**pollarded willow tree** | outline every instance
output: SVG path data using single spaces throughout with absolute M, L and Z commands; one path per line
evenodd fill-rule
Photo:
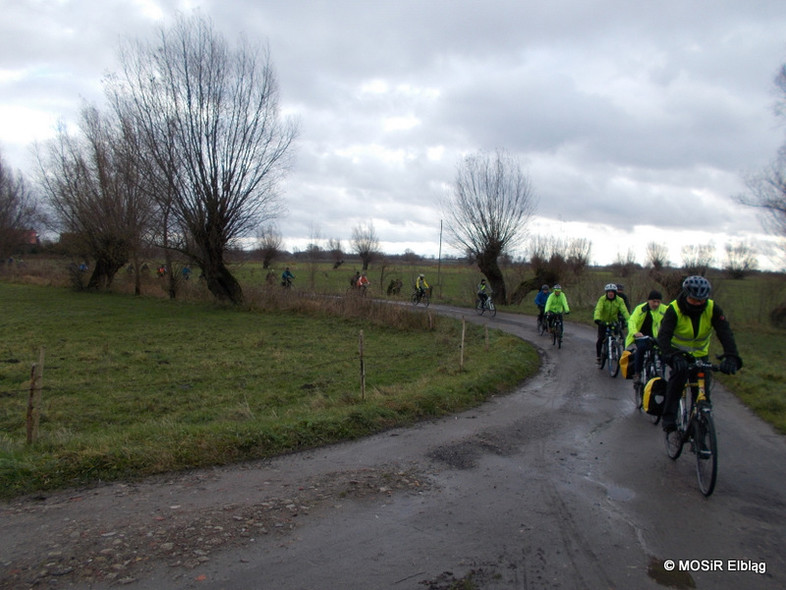
M 82 108 L 78 134 L 69 133 L 65 126 L 60 127 L 56 136 L 38 156 L 40 187 L 50 206 L 59 229 L 72 234 L 79 246 L 80 254 L 91 257 L 94 261 L 93 270 L 86 286 L 91 289 L 102 289 L 110 286 L 116 274 L 129 260 L 133 260 L 139 250 L 152 216 L 152 204 L 146 192 L 142 188 L 143 179 L 140 173 L 139 163 L 118 121 L 93 106 L 86 105 Z M 137 273 L 136 292 L 141 291 Z
M 140 150 L 161 214 L 160 245 L 180 252 L 201 268 L 209 289 L 217 299 L 239 304 L 243 299 L 241 286 L 227 267 L 224 255 L 241 238 L 253 235 L 254 230 L 283 211 L 277 187 L 287 167 L 291 146 L 297 134 L 296 124 L 280 119 L 278 83 L 267 50 L 242 40 L 233 48 L 215 31 L 210 21 L 197 16 L 180 18 L 171 29 L 161 29 L 154 41 L 128 43 L 120 53 L 121 73 L 107 79 L 107 93 L 118 114 L 137 134 Z
M 454 246 L 471 254 L 475 259 L 481 272 L 487 279 L 497 299 L 501 302 L 508 302 L 504 277 L 498 263 L 499 257 L 519 245 L 526 235 L 526 226 L 535 209 L 535 198 L 529 179 L 516 158 L 503 150 L 498 150 L 493 153 L 480 152 L 466 157 L 458 166 L 457 175 L 445 211 L 450 238 Z

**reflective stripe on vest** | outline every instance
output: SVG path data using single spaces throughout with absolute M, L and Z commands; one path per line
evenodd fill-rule
M 698 357 L 708 357 L 712 330 L 711 322 L 714 305 L 714 300 L 708 300 L 706 307 L 699 319 L 698 333 L 694 336 L 694 332 L 692 319 L 688 316 L 683 314 L 676 300 L 670 304 L 677 314 L 677 321 L 671 342 L 674 347 Z

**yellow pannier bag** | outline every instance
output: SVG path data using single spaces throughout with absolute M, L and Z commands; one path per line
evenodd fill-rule
M 642 409 L 649 414 L 658 416 L 662 415 L 665 403 L 667 383 L 662 377 L 654 377 L 648 381 L 645 387 L 642 402 Z
M 622 374 L 625 379 L 632 379 L 634 374 L 634 356 L 631 350 L 625 350 L 622 354 L 619 362 L 620 368 Z

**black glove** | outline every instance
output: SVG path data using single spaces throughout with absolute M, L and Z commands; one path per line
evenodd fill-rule
M 688 369 L 688 362 L 686 358 L 681 354 L 674 354 L 671 359 L 669 364 L 672 368 L 674 372 L 686 372 Z
M 595 319 L 594 321 L 596 324 L 600 326 L 602 323 L 602 321 L 598 319 Z
M 734 355 L 724 355 L 720 367 L 720 371 L 725 374 L 730 375 L 734 375 L 737 371 L 742 365 L 741 359 L 740 359 Z

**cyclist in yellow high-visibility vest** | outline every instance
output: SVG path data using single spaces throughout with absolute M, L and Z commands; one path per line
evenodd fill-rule
M 628 319 L 628 332 L 625 342 L 625 347 L 628 348 L 635 343 L 634 362 L 634 382 L 640 381 L 645 352 L 650 346 L 651 341 L 642 339 L 646 336 L 657 337 L 661 322 L 667 306 L 662 304 L 662 295 L 660 291 L 652 289 L 645 302 L 636 306 Z
M 683 281 L 681 293 L 667 308 L 659 329 L 657 340 L 666 361 L 672 370 L 669 378 L 662 420 L 663 429 L 668 432 L 675 430 L 676 413 L 681 394 L 689 375 L 689 357 L 700 359 L 708 358 L 711 338 L 714 329 L 723 348 L 722 362 L 719 369 L 726 374 L 734 374 L 743 364 L 738 352 L 734 336 L 727 319 L 718 305 L 709 296 L 711 292 L 711 283 L 703 276 L 690 276 Z
M 547 322 L 548 327 L 551 328 L 554 321 L 555 314 L 569 314 L 570 310 L 567 299 L 560 284 L 554 284 L 552 293 L 548 297 L 544 309 L 544 316 Z

